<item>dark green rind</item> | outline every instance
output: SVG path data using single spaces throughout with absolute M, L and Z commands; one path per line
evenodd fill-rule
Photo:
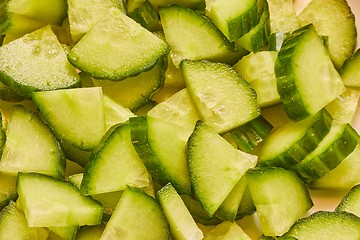
M 153 32 L 161 29 L 160 20 L 158 14 L 156 10 L 148 0 L 145 0 L 140 6 L 135 9 L 130 13 L 128 13 L 128 15 L 145 28 Z

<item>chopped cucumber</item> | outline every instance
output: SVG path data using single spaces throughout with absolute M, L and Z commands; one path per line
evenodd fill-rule
M 216 226 L 208 232 L 206 234 L 204 238 L 202 239 L 207 240 L 219 240 L 221 239 L 226 240 L 226 239 L 230 240 L 234 239 L 241 240 L 251 240 L 250 238 L 241 228 L 236 222 L 224 221 Z M 218 237 L 221 236 L 220 238 Z
M 347 59 L 342 67 L 341 72 L 341 76 L 343 81 L 346 86 L 355 87 L 359 87 L 360 85 L 360 70 L 358 67 L 360 63 L 360 49 L 358 49 L 353 55 L 351 58 Z
M 10 175 L 0 172 L 0 211 L 9 204 L 10 201 L 12 201 L 16 200 L 17 196 L 16 184 L 17 178 L 18 177 Z
M 340 211 L 347 212 L 354 214 L 359 217 L 360 217 L 360 200 L 359 202 L 360 196 L 360 185 L 358 184 L 357 184 L 353 186 L 343 198 L 339 204 L 336 208 L 336 211 Z

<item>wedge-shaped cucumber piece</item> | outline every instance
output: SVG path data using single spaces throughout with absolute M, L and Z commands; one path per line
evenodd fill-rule
M 205 235 L 204 240 L 221 240 L 219 239 L 228 240 L 236 239 L 243 240 L 251 240 L 251 239 L 241 228 L 236 222 L 225 221 L 217 225 L 208 232 Z
M 9 86 L 15 90 L 18 94 L 29 97 L 34 91 L 43 90 L 50 90 L 62 88 L 67 88 L 79 85 L 79 77 L 74 67 L 67 60 L 65 51 L 52 30 L 50 26 L 45 26 L 18 39 L 2 46 L 0 49 L 0 81 Z
M 336 211 L 340 211 L 347 212 L 354 214 L 359 217 L 360 217 L 360 185 L 358 184 L 353 186 L 343 198 L 339 204 L 336 208 Z
M 307 217 L 298 220 L 284 236 L 285 237 L 294 237 L 299 240 L 306 240 L 313 239 L 320 240 L 337 239 L 341 239 L 354 240 L 359 239 L 360 235 L 360 218 L 352 214 L 344 212 L 339 212 L 319 211 L 314 213 Z
M 48 239 L 49 234 L 49 230 L 45 228 L 29 227 L 23 211 L 19 208 L 15 202 L 11 201 L 0 213 L 0 239 L 31 239 L 44 240 Z
M 15 105 L 10 112 L 10 117 L 6 132 L 7 137 L 1 159 L 0 164 L 0 171 L 15 175 L 19 172 L 38 172 L 58 178 L 64 177 L 65 169 L 65 157 L 59 143 L 48 126 L 44 123 L 43 123 L 38 115 L 26 109 L 21 105 Z
M 90 74 L 95 78 L 117 80 L 136 75 L 143 71 L 148 70 L 153 67 L 158 59 L 168 53 L 169 49 L 167 44 L 162 40 L 141 26 L 118 9 L 112 9 L 111 13 L 100 21 L 69 51 L 68 58 L 72 64 L 81 70 Z
M 355 87 L 360 87 L 360 67 L 359 69 L 360 61 L 360 49 L 358 49 L 344 64 L 342 67 L 341 72 L 341 76 L 343 81 L 346 86 Z
M 73 185 L 63 180 L 56 179 L 42 174 L 34 173 L 19 173 L 17 183 L 17 188 L 19 196 L 19 200 L 23 208 L 29 226 L 34 227 L 60 227 L 71 226 L 94 225 L 101 223 L 103 212 L 103 208 L 101 204 L 89 197 L 81 196 L 77 188 Z
M 217 210 L 247 170 L 255 166 L 258 158 L 254 155 L 249 155 L 238 150 L 223 138 L 212 128 L 206 125 L 202 122 L 198 121 L 193 132 L 189 138 L 186 150 L 190 173 L 194 194 L 201 203 L 206 211 L 210 216 L 214 215 Z
M 220 63 L 215 63 L 205 60 L 194 61 L 190 60 L 185 60 L 181 62 L 180 68 L 183 74 L 190 96 L 199 112 L 201 119 L 208 125 L 214 128 L 217 132 L 222 133 L 230 130 L 252 120 L 260 115 L 260 109 L 258 105 L 255 92 L 245 80 L 239 75 L 228 65 Z
M 171 182 L 174 188 L 180 193 L 185 193 L 190 194 L 191 190 L 190 175 L 186 158 L 185 150 L 186 143 L 193 129 L 191 128 L 182 127 L 166 121 L 146 116 L 140 116 L 129 119 L 131 130 L 131 140 L 136 150 L 140 157 L 144 162 L 149 172 L 155 180 L 161 185 Z
M 277 79 L 277 89 L 286 112 L 290 119 L 297 121 L 301 120 L 311 115 L 313 115 L 332 101 L 343 92 L 346 90 L 340 76 L 336 70 L 320 37 L 312 24 L 310 24 L 295 31 L 286 38 L 279 52 L 275 65 L 275 72 Z
M 130 117 L 134 117 L 136 115 L 127 108 L 120 104 L 119 104 L 109 97 L 105 95 L 103 97 L 104 110 L 105 118 L 106 129 L 108 130 L 113 126 L 119 123 L 123 123 L 127 121 Z
M 196 60 L 205 59 L 218 62 L 227 62 L 235 57 L 235 45 L 230 42 L 213 23 L 211 20 L 189 8 L 184 7 L 180 5 L 172 5 L 167 7 L 161 8 L 159 12 L 166 41 L 167 41 L 170 47 L 170 54 L 173 62 L 177 67 L 183 59 L 189 59 Z
M 91 150 L 98 144 L 105 133 L 105 125 L 102 88 L 98 87 L 91 88 L 80 88 L 37 92 L 33 94 L 32 98 L 34 102 L 39 109 L 41 114 L 53 131 L 57 138 L 70 144 L 82 150 Z
M 312 23 L 319 34 L 328 37 L 328 43 L 329 53 L 337 69 L 340 69 L 343 64 L 353 53 L 356 42 L 357 33 L 355 23 L 355 18 L 346 0 L 328 0 L 325 4 L 323 0 L 312 0 L 298 16 L 299 21 L 302 26 Z
M 259 19 L 263 10 L 263 6 L 264 2 L 261 0 L 247 0 L 243 1 L 231 0 L 206 0 L 206 6 L 207 14 L 210 18 L 224 34 L 231 42 L 241 37 L 246 33 L 250 31 L 259 21 Z
M 180 240 L 192 239 L 193 240 L 199 240 L 203 239 L 203 232 L 199 229 L 189 211 L 180 196 L 172 185 L 169 183 L 159 190 L 156 195 L 159 202 L 164 211 L 165 215 L 170 227 L 170 231 L 173 238 Z
M 289 230 L 291 226 L 311 208 L 313 204 L 308 191 L 305 185 L 299 177 L 292 171 L 286 170 L 282 168 L 271 168 L 259 168 L 251 169 L 245 174 L 250 192 L 256 208 L 256 210 L 263 233 L 267 236 L 280 236 Z
M 17 198 L 16 181 L 17 177 L 12 175 L 5 174 L 1 172 L 0 173 L 0 212 L 5 206 L 9 205 L 8 204 L 11 200 L 15 200 Z
M 297 172 L 300 177 L 306 182 L 310 182 L 319 178 L 320 178 L 330 171 L 338 166 L 350 153 L 354 151 L 355 147 L 358 145 L 360 138 L 358 134 L 354 128 L 349 124 L 336 124 L 331 127 L 330 131 L 314 150 L 308 155 L 300 162 L 292 167 L 290 168 Z
M 297 18 L 296 12 L 292 0 L 268 0 L 268 3 L 270 15 L 270 31 L 275 34 L 278 33 L 284 33 L 293 31 L 299 28 L 300 24 Z
M 105 95 L 111 98 L 116 102 L 127 108 L 129 108 L 132 112 L 137 110 L 151 101 L 151 96 L 164 85 L 164 81 L 165 63 L 163 58 L 160 58 L 152 69 L 148 71 L 140 73 L 139 75 L 125 79 L 121 81 L 114 81 L 106 80 L 92 79 L 94 86 L 102 87 L 104 95 Z
M 69 20 L 71 37 L 74 43 L 78 42 L 96 23 L 104 18 L 104 16 L 111 14 L 111 9 L 114 8 L 122 9 L 122 1 L 112 0 L 105 0 L 101 1 L 93 0 L 67 0 L 68 8 L 68 12 L 67 10 Z
M 141 188 L 149 185 L 149 177 L 147 169 L 135 150 L 132 144 L 131 139 L 130 126 L 124 123 L 113 126 L 105 135 L 97 147 L 93 150 L 88 163 L 84 169 L 84 176 L 81 185 L 80 190 L 83 195 L 90 195 L 125 190 L 129 186 Z
M 332 122 L 332 117 L 324 108 L 320 112 L 313 116 L 298 122 L 289 121 L 289 122 L 275 129 L 269 135 L 264 141 L 259 150 L 259 165 L 268 166 L 275 166 L 288 168 L 298 163 L 305 158 L 308 154 L 314 150 L 330 130 Z
M 170 230 L 164 213 L 160 205 L 155 199 L 138 189 L 134 188 L 127 188 L 124 192 L 101 237 L 100 240 L 111 239 L 127 239 L 131 240 L 136 239 L 161 240 L 170 239 Z

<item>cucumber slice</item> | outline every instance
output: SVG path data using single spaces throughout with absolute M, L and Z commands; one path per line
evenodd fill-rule
M 338 206 L 337 206 L 335 210 L 338 211 L 348 212 L 353 214 L 359 217 L 360 215 L 360 185 L 354 185 L 347 193 L 342 199 Z
M 300 162 L 310 153 L 314 150 L 330 130 L 332 122 L 332 116 L 323 108 L 318 114 L 298 122 L 293 122 L 291 121 L 286 124 L 274 129 L 274 130 L 264 141 L 259 150 L 259 161 L 258 165 L 267 166 L 276 166 L 288 168 Z
M 10 117 L 6 132 L 7 137 L 1 158 L 0 165 L 0 171 L 13 175 L 15 175 L 19 172 L 37 172 L 50 175 L 56 178 L 63 178 L 65 171 L 65 157 L 58 141 L 54 136 L 49 127 L 45 125 L 37 114 L 26 109 L 21 105 L 14 105 L 10 113 Z M 36 136 L 36 141 L 34 141 L 34 136 Z
M 194 194 L 201 203 L 206 211 L 210 216 L 214 215 L 216 211 L 248 169 L 255 166 L 257 158 L 256 156 L 243 153 L 235 148 L 223 138 L 212 128 L 206 125 L 202 122 L 198 121 L 193 132 L 189 138 L 188 141 L 186 150 L 190 173 L 191 180 L 193 187 Z
M 130 12 L 128 12 L 128 16 L 129 16 L 137 22 L 143 27 L 147 29 L 152 32 L 161 30 L 161 25 L 159 17 L 158 12 L 154 6 L 147 0 Z
M 319 144 L 315 150 L 308 155 L 300 162 L 292 167 L 290 168 L 297 172 L 300 177 L 306 182 L 310 182 L 319 178 L 323 176 L 331 170 L 338 166 L 341 162 L 344 159 L 354 150 L 358 143 L 360 139 L 360 137 L 354 128 L 349 124 L 334 124 L 331 128 L 329 133 L 325 137 Z
M 282 33 L 291 32 L 299 28 L 300 26 L 294 6 L 292 0 L 268 0 L 270 19 L 270 27 L 271 33 Z
M 203 239 L 203 232 L 199 229 L 189 211 L 180 196 L 172 185 L 169 183 L 159 190 L 156 195 L 159 202 L 164 211 L 167 221 L 169 222 L 170 230 L 172 237 L 179 240 L 184 240 L 188 239 L 199 240 Z
M 105 132 L 104 105 L 103 107 L 102 90 L 100 87 L 93 87 L 91 88 L 79 88 L 37 92 L 33 94 L 32 98 L 34 102 L 39 109 L 42 116 L 52 129 L 57 138 L 70 144 L 82 150 L 92 150 L 100 141 Z
M 127 121 L 130 117 L 134 117 L 136 115 L 128 109 L 121 105 L 117 103 L 109 97 L 105 95 L 103 97 L 104 110 L 105 118 L 106 129 L 108 130 L 113 126 L 119 123 L 123 123 Z
M 167 44 L 159 38 L 141 26 L 129 17 L 117 9 L 111 9 L 111 14 L 97 23 L 68 53 L 68 59 L 72 64 L 81 70 L 90 74 L 95 78 L 118 80 L 139 74 L 140 72 L 151 69 L 159 58 L 167 54 L 169 50 Z
M 77 226 L 69 226 L 65 227 L 48 227 L 49 230 L 54 233 L 58 236 L 65 240 L 71 240 L 75 239 L 75 238 L 77 234 L 78 228 Z
M 170 47 L 170 55 L 175 66 L 179 66 L 180 62 L 184 59 L 190 59 L 195 60 L 206 59 L 212 61 L 221 62 L 225 61 L 225 62 L 235 54 L 235 45 L 229 42 L 228 40 L 208 18 L 199 14 L 193 10 L 179 5 L 172 5 L 170 6 L 161 8 L 159 11 L 160 16 L 166 41 L 167 41 Z
M 310 209 L 313 205 L 310 195 L 305 185 L 298 176 L 294 172 L 280 168 L 256 168 L 248 170 L 245 176 L 255 205 L 262 231 L 267 236 L 280 236 L 289 230 L 292 225 Z
M 345 90 L 343 83 L 330 58 L 320 36 L 317 33 L 313 25 L 310 24 L 293 32 L 291 35 L 286 38 L 279 52 L 275 65 L 275 72 L 277 79 L 277 89 L 286 112 L 290 119 L 294 121 L 298 121 L 314 114 L 331 102 Z M 313 90 L 315 89 L 321 89 L 321 92 Z
M 341 72 L 341 76 L 345 86 L 356 87 L 360 87 L 360 70 L 358 67 L 360 63 L 360 47 L 353 55 L 351 58 L 347 59 L 342 67 Z
M 299 240 L 309 240 L 314 239 L 318 240 L 339 239 L 343 239 L 352 240 L 359 239 L 360 233 L 360 218 L 352 214 L 344 212 L 339 212 L 319 211 L 314 213 L 307 217 L 298 220 L 284 236 L 285 237 L 294 237 Z
M 0 211 L 6 206 L 7 206 L 10 201 L 12 201 L 16 200 L 17 196 L 16 183 L 16 176 L 13 176 L 0 172 Z
M 190 96 L 199 112 L 202 120 L 208 125 L 212 127 L 219 133 L 223 133 L 241 125 L 259 116 L 260 114 L 260 108 L 258 105 L 255 92 L 243 78 L 239 75 L 228 65 L 220 63 L 215 63 L 205 60 L 194 61 L 190 60 L 185 60 L 181 62 L 180 68 L 183 74 Z
M 70 183 L 41 174 L 35 173 L 19 173 L 17 183 L 17 188 L 19 196 L 19 200 L 23 208 L 29 227 L 59 227 L 72 226 L 93 225 L 100 224 L 103 213 L 103 208 L 101 204 L 89 197 L 81 196 L 77 188 Z
M 356 43 L 357 33 L 355 23 L 355 18 L 346 0 L 328 0 L 325 4 L 323 0 L 312 0 L 298 16 L 299 21 L 302 26 L 312 23 L 319 34 L 328 37 L 329 54 L 337 69 L 340 69 L 343 64 L 353 53 Z
M 106 225 L 104 224 L 99 224 L 101 225 L 88 226 L 84 226 L 80 227 L 78 231 L 76 236 L 76 240 L 99 240 L 104 230 Z
M 29 227 L 23 211 L 19 209 L 16 203 L 11 201 L 0 213 L 0 239 L 31 239 L 44 240 L 48 239 L 49 231 L 45 228 L 39 228 Z
M 128 124 L 118 124 L 111 128 L 105 135 L 97 147 L 93 150 L 88 163 L 84 169 L 84 176 L 81 184 L 80 191 L 82 195 L 90 195 L 125 190 L 129 186 L 141 188 L 149 185 L 149 176 L 144 164 L 136 152 L 131 142 L 130 127 Z
M 170 239 L 170 235 L 169 226 L 167 222 L 163 211 L 161 207 L 155 199 L 138 189 L 132 188 L 127 188 L 124 192 L 115 210 L 106 226 L 104 231 L 100 239 L 118 239 L 120 235 L 123 240 L 127 239 L 131 240 L 136 239 L 161 240 Z
M 204 238 L 204 240 L 218 240 L 222 239 L 226 240 L 226 239 L 230 240 L 234 239 L 243 240 L 251 240 L 251 239 L 241 228 L 236 222 L 225 221 L 217 225 L 208 232 L 206 234 Z
M 15 90 L 19 94 L 23 96 L 30 97 L 32 92 L 40 90 L 50 90 L 78 86 L 80 79 L 74 67 L 67 61 L 65 51 L 55 35 L 52 31 L 50 26 L 46 26 L 7 44 L 3 45 L 0 49 L 0 78 L 2 82 Z M 17 66 L 15 69 L 13 66 Z

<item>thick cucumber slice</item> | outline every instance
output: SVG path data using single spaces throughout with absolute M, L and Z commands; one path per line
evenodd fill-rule
M 250 31 L 259 21 L 259 19 L 263 10 L 263 6 L 264 2 L 261 0 L 247 0 L 243 1 L 229 0 L 212 0 L 214 1 L 207 0 L 206 5 L 207 15 L 231 42 L 241 37 L 246 33 Z
M 354 240 L 359 239 L 360 235 L 360 218 L 352 214 L 344 212 L 334 212 L 320 211 L 316 212 L 309 216 L 298 220 L 284 236 L 285 237 L 294 237 L 299 240 L 318 240 L 341 239 Z
M 328 37 L 328 41 L 329 53 L 337 69 L 340 69 L 343 64 L 353 53 L 356 42 L 357 33 L 355 23 L 355 18 L 346 0 L 329 0 L 325 2 L 322 0 L 312 0 L 311 2 L 298 16 L 299 21 L 302 26 L 312 23 L 319 34 Z
M 29 226 L 34 227 L 60 227 L 71 226 L 94 225 L 101 223 L 103 212 L 103 208 L 101 204 L 89 197 L 81 196 L 77 188 L 70 183 L 41 174 L 35 173 L 19 173 L 17 183 L 17 188 L 19 196 L 19 200 L 23 208 Z
M 290 32 L 299 28 L 300 26 L 292 0 L 268 0 L 269 11 L 270 17 L 270 27 L 271 33 L 283 33 Z
M 225 61 L 225 62 L 235 54 L 234 49 L 235 47 L 207 17 L 199 14 L 193 10 L 179 5 L 172 5 L 172 6 L 161 8 L 159 12 L 161 20 L 166 41 L 167 41 L 170 47 L 170 55 L 175 66 L 179 66 L 180 62 L 184 59 L 190 59 L 195 60 L 206 59 L 212 61 L 221 62 Z
M 290 168 L 295 171 L 296 171 L 301 178 L 306 182 L 310 182 L 319 178 L 323 176 L 331 170 L 338 166 L 341 162 L 344 159 L 353 151 L 358 144 L 360 139 L 359 135 L 353 127 L 349 124 L 334 124 L 331 128 L 329 133 L 325 137 L 319 144 L 315 150 L 308 155 L 299 163 Z
M 180 68 L 183 74 L 190 96 L 199 112 L 202 120 L 208 125 L 214 128 L 217 132 L 222 133 L 228 131 L 245 123 L 259 116 L 260 114 L 260 108 L 258 105 L 255 92 L 245 80 L 239 75 L 228 65 L 220 63 L 215 63 L 205 60 L 194 61 L 190 60 L 185 60 L 181 63 Z
M 354 185 L 343 198 L 342 200 L 336 208 L 336 211 L 340 211 L 347 212 L 354 214 L 359 217 L 360 215 L 360 185 Z
M 206 211 L 210 216 L 214 215 L 216 211 L 248 169 L 255 166 L 257 158 L 256 156 L 243 153 L 235 148 L 223 138 L 213 129 L 202 122 L 198 121 L 193 132 L 189 138 L 186 150 L 192 184 L 195 196 L 197 197 Z
M 163 211 L 161 207 L 155 199 L 138 189 L 132 188 L 127 188 L 124 192 L 115 210 L 106 226 L 104 231 L 100 239 L 102 240 L 109 239 L 126 239 L 130 240 L 137 239 L 160 240 L 170 240 L 170 235 L 169 226 Z
M 199 240 L 203 239 L 203 232 L 199 229 L 189 211 L 180 196 L 172 185 L 169 183 L 166 185 L 157 192 L 157 199 L 164 211 L 167 221 L 169 222 L 170 230 L 172 237 L 179 240 L 184 240 L 188 239 Z
M 141 26 L 129 17 L 117 9 L 112 9 L 108 17 L 104 18 L 100 21 L 69 51 L 68 58 L 72 64 L 81 70 L 90 74 L 95 78 L 117 80 L 136 75 L 143 71 L 148 70 L 153 67 L 158 59 L 168 53 L 168 45 L 162 40 Z
M 140 157 L 144 162 L 149 172 L 160 185 L 164 185 L 169 182 L 171 182 L 175 189 L 180 193 L 185 193 L 190 194 L 191 190 L 190 175 L 186 158 L 185 151 L 186 142 L 192 131 L 192 128 L 185 128 L 169 122 L 147 116 L 140 116 L 129 119 L 131 130 L 131 139 L 136 150 Z
M 50 90 L 62 88 L 67 88 L 79 85 L 79 77 L 74 67 L 67 61 L 65 51 L 55 35 L 52 31 L 50 26 L 46 26 L 7 44 L 3 45 L 0 49 L 0 78 L 2 82 L 12 88 L 21 95 L 29 97 L 34 91 L 43 90 Z M 13 66 L 17 66 L 15 69 Z
M 11 201 L 0 213 L 0 239 L 31 239 L 44 240 L 48 239 L 49 231 L 45 228 L 37 228 L 28 226 L 27 221 L 24 214 L 22 210 L 20 210 L 16 203 Z
M 0 171 L 15 175 L 19 172 L 37 172 L 50 175 L 57 178 L 63 178 L 65 171 L 65 157 L 58 141 L 54 136 L 50 129 L 42 122 L 37 114 L 29 111 L 21 105 L 16 105 L 11 109 L 10 117 L 6 132 L 7 137 L 6 140 L 0 163 Z
M 99 87 L 93 87 L 91 88 L 82 88 L 47 91 L 37 92 L 33 94 L 32 98 L 34 102 L 39 109 L 41 114 L 45 120 L 52 129 L 57 137 L 62 141 L 64 141 L 82 150 L 92 150 L 100 141 L 105 132 L 105 126 L 104 111 L 102 95 L 102 89 Z
M 321 37 L 317 33 L 313 25 L 310 24 L 295 31 L 286 38 L 278 54 L 277 60 L 275 64 L 275 72 L 277 79 L 277 89 L 286 112 L 291 120 L 298 121 L 314 114 L 324 107 L 342 93 L 345 89 L 344 85 L 329 56 L 326 48 L 323 44 Z M 314 89 L 321 89 L 321 91 L 314 91 Z
M 215 227 L 205 234 L 204 240 L 216 240 L 221 239 L 226 240 L 226 239 L 230 240 L 234 239 L 245 240 L 251 240 L 251 239 L 241 228 L 236 222 L 225 221 L 221 223 L 215 226 Z
M 305 185 L 299 177 L 294 172 L 280 168 L 256 168 L 248 170 L 245 176 L 255 205 L 262 231 L 267 236 L 280 236 L 289 230 L 291 226 L 311 208 L 313 204 L 308 191 Z
M 294 122 L 290 121 L 286 124 L 274 129 L 274 130 L 264 141 L 260 148 L 258 156 L 259 156 L 259 165 L 268 166 L 275 166 L 288 168 L 302 161 L 308 154 L 314 150 L 330 130 L 332 122 L 332 117 L 324 108 L 316 115 L 298 122 Z
M 360 87 L 360 68 L 358 67 L 360 63 L 360 49 L 358 49 L 351 58 L 350 58 L 346 61 L 342 67 L 341 72 L 341 76 L 345 86 L 356 87 Z
M 94 85 L 102 88 L 104 94 L 123 106 L 130 109 L 132 112 L 137 110 L 151 101 L 151 96 L 164 85 L 164 81 L 165 63 L 163 58 L 160 58 L 157 62 L 155 66 L 149 71 L 143 72 L 136 76 L 127 78 L 121 81 L 113 81 L 107 80 L 91 79 Z
M 149 176 L 145 166 L 132 145 L 130 131 L 130 126 L 127 124 L 117 124 L 108 131 L 99 144 L 92 152 L 91 156 L 88 163 L 84 169 L 84 176 L 81 185 L 80 190 L 83 195 L 90 195 L 125 190 L 128 186 L 141 188 L 149 185 Z
M 78 42 L 96 23 L 104 18 L 104 16 L 111 14 L 111 9 L 114 8 L 122 9 L 122 1 L 112 0 L 104 0 L 100 1 L 96 0 L 67 0 L 68 8 L 68 12 L 67 10 L 69 20 L 71 37 L 74 43 Z

